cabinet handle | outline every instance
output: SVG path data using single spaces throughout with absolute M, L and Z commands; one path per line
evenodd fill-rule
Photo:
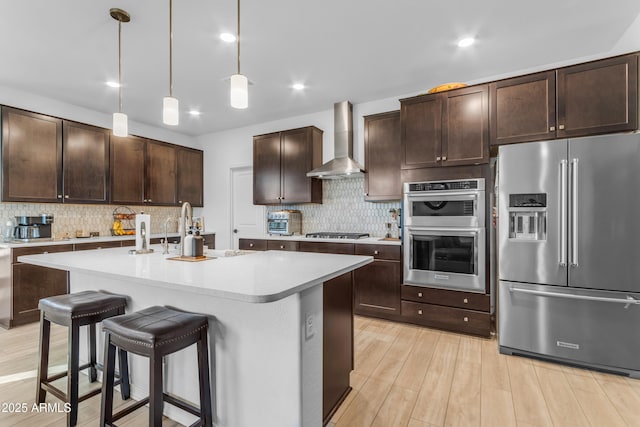
M 466 298 L 464 298 L 463 301 L 463 303 L 467 304 L 468 303 L 468 299 Z
M 565 129 L 565 125 L 561 124 L 558 126 L 559 131 L 560 130 L 564 130 Z
M 284 195 L 282 198 L 281 196 L 281 200 L 284 200 L 285 199 Z
M 97 249 L 101 249 L 103 248 L 99 246 L 98 248 L 97 246 Z
M 440 161 L 441 159 L 440 155 L 439 157 L 438 155 L 436 158 L 436 161 Z
M 556 130 L 555 126 L 551 126 L 549 129 L 549 131 L 555 131 Z
M 418 315 L 422 315 L 423 313 L 421 309 L 418 310 Z
M 468 322 L 469 318 L 468 320 L 468 317 L 465 316 L 463 319 L 464 322 Z
M 69 195 L 65 195 L 64 198 L 67 199 L 69 198 Z
M 149 202 L 152 202 L 152 200 L 150 199 L 146 200 Z
M 147 201 L 147 199 L 143 199 L 143 202 L 146 203 Z
M 446 155 L 445 157 L 444 155 L 442 158 L 442 161 L 446 161 L 447 159 Z
M 43 254 L 47 254 L 50 252 L 47 251 L 43 251 Z
M 374 252 L 374 255 L 378 255 L 379 253 L 378 249 L 377 251 L 376 249 Z
M 177 202 L 180 204 L 184 203 L 180 200 Z
M 58 194 L 57 197 L 57 198 L 62 199 L 63 198 L 62 194 Z
M 284 249 L 286 247 L 284 245 L 280 245 L 280 249 Z
M 423 296 L 422 292 L 418 292 L 417 296 L 418 294 L 418 297 L 422 297 Z
M 368 196 L 368 193 L 366 192 L 365 191 L 364 196 Z
M 249 246 L 250 247 L 254 247 L 254 243 L 250 243 Z

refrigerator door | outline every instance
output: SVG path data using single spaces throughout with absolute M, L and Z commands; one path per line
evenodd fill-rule
M 640 198 L 638 194 L 640 187 L 640 134 L 616 134 L 596 137 L 569 140 L 570 201 L 569 272 L 570 287 L 640 292 Z
M 558 285 L 567 285 L 567 204 L 568 193 L 566 188 L 567 166 L 567 140 L 537 142 L 500 146 L 498 159 L 499 189 L 499 225 L 498 229 L 499 261 L 499 278 L 503 280 Z M 522 210 L 528 208 L 510 208 L 510 201 L 515 196 L 528 201 L 531 194 L 546 195 L 546 208 L 532 207 L 533 214 L 545 219 L 540 224 L 540 228 L 544 228 L 544 233 L 538 233 L 535 239 L 531 238 L 534 234 L 521 233 L 517 236 L 510 236 L 510 229 L 513 225 L 513 214 L 522 214 Z M 530 225 L 534 226 L 533 219 Z
M 576 289 L 565 287 L 536 285 L 499 281 L 500 315 L 498 319 L 500 353 L 545 357 L 556 360 L 626 374 L 636 378 L 640 378 L 640 328 L 640 294 Z

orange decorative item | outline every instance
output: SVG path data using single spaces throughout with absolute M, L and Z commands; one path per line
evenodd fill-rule
M 464 83 L 455 82 L 451 83 L 448 83 L 444 84 L 431 88 L 428 92 L 429 94 L 434 93 L 465 87 L 468 85 Z

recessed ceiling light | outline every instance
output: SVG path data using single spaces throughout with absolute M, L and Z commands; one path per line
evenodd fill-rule
M 230 43 L 235 42 L 236 40 L 236 36 L 233 34 L 225 32 L 220 34 L 220 39 L 225 42 Z
M 475 42 L 475 38 L 471 37 L 467 37 L 459 40 L 457 44 L 460 47 L 467 47 L 473 45 Z
M 305 89 L 305 85 L 302 83 L 296 83 L 292 85 L 292 88 L 295 90 L 301 90 Z
M 120 87 L 119 83 L 114 81 L 108 81 L 107 80 L 106 85 L 112 88 L 116 88 Z
M 191 109 L 193 110 L 189 110 L 188 113 L 193 116 L 200 116 L 201 114 L 201 112 L 197 110 Z

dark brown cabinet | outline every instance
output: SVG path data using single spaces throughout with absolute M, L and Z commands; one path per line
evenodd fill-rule
M 47 116 L 2 106 L 2 201 L 44 202 L 58 202 L 62 200 L 62 120 Z
M 586 63 L 491 83 L 491 143 L 495 145 L 591 135 L 638 129 L 638 58 L 637 54 L 623 56 Z
M 105 129 L 69 121 L 63 121 L 63 182 L 64 202 L 75 203 L 108 203 L 109 199 L 109 132 Z
M 320 166 L 322 161 L 322 131 L 313 126 L 256 136 L 253 142 L 254 194 L 254 204 L 262 205 L 302 203 L 322 203 L 322 182 L 316 179 L 308 178 L 305 174 L 315 168 Z
M 110 140 L 110 146 L 111 152 L 110 157 L 111 183 L 111 203 L 115 204 L 132 205 L 139 205 L 144 202 L 145 190 L 145 165 L 146 143 L 144 139 L 135 136 L 119 137 L 111 135 Z
M 401 200 L 402 196 L 401 169 L 400 120 L 400 111 L 364 116 L 364 134 L 365 164 L 366 170 L 364 186 L 365 190 L 365 200 L 370 201 Z
M 146 147 L 146 165 L 145 188 L 145 195 L 144 202 L 156 205 L 165 205 L 169 206 L 177 204 L 176 193 L 177 186 L 176 177 L 176 146 L 169 144 L 147 140 Z
M 401 128 L 402 168 L 406 169 L 445 166 L 469 165 L 487 163 L 489 158 L 489 124 L 488 101 L 488 85 L 479 85 L 435 94 L 420 96 L 401 100 Z
M 194 207 L 203 207 L 203 151 L 182 147 L 177 148 L 177 149 L 177 193 L 178 205 L 188 201 Z
M 373 262 L 354 271 L 354 310 L 356 314 L 361 314 L 394 319 L 394 315 L 400 317 L 400 294 L 402 279 L 401 251 L 400 246 L 390 245 L 355 244 L 355 254 L 373 256 Z

